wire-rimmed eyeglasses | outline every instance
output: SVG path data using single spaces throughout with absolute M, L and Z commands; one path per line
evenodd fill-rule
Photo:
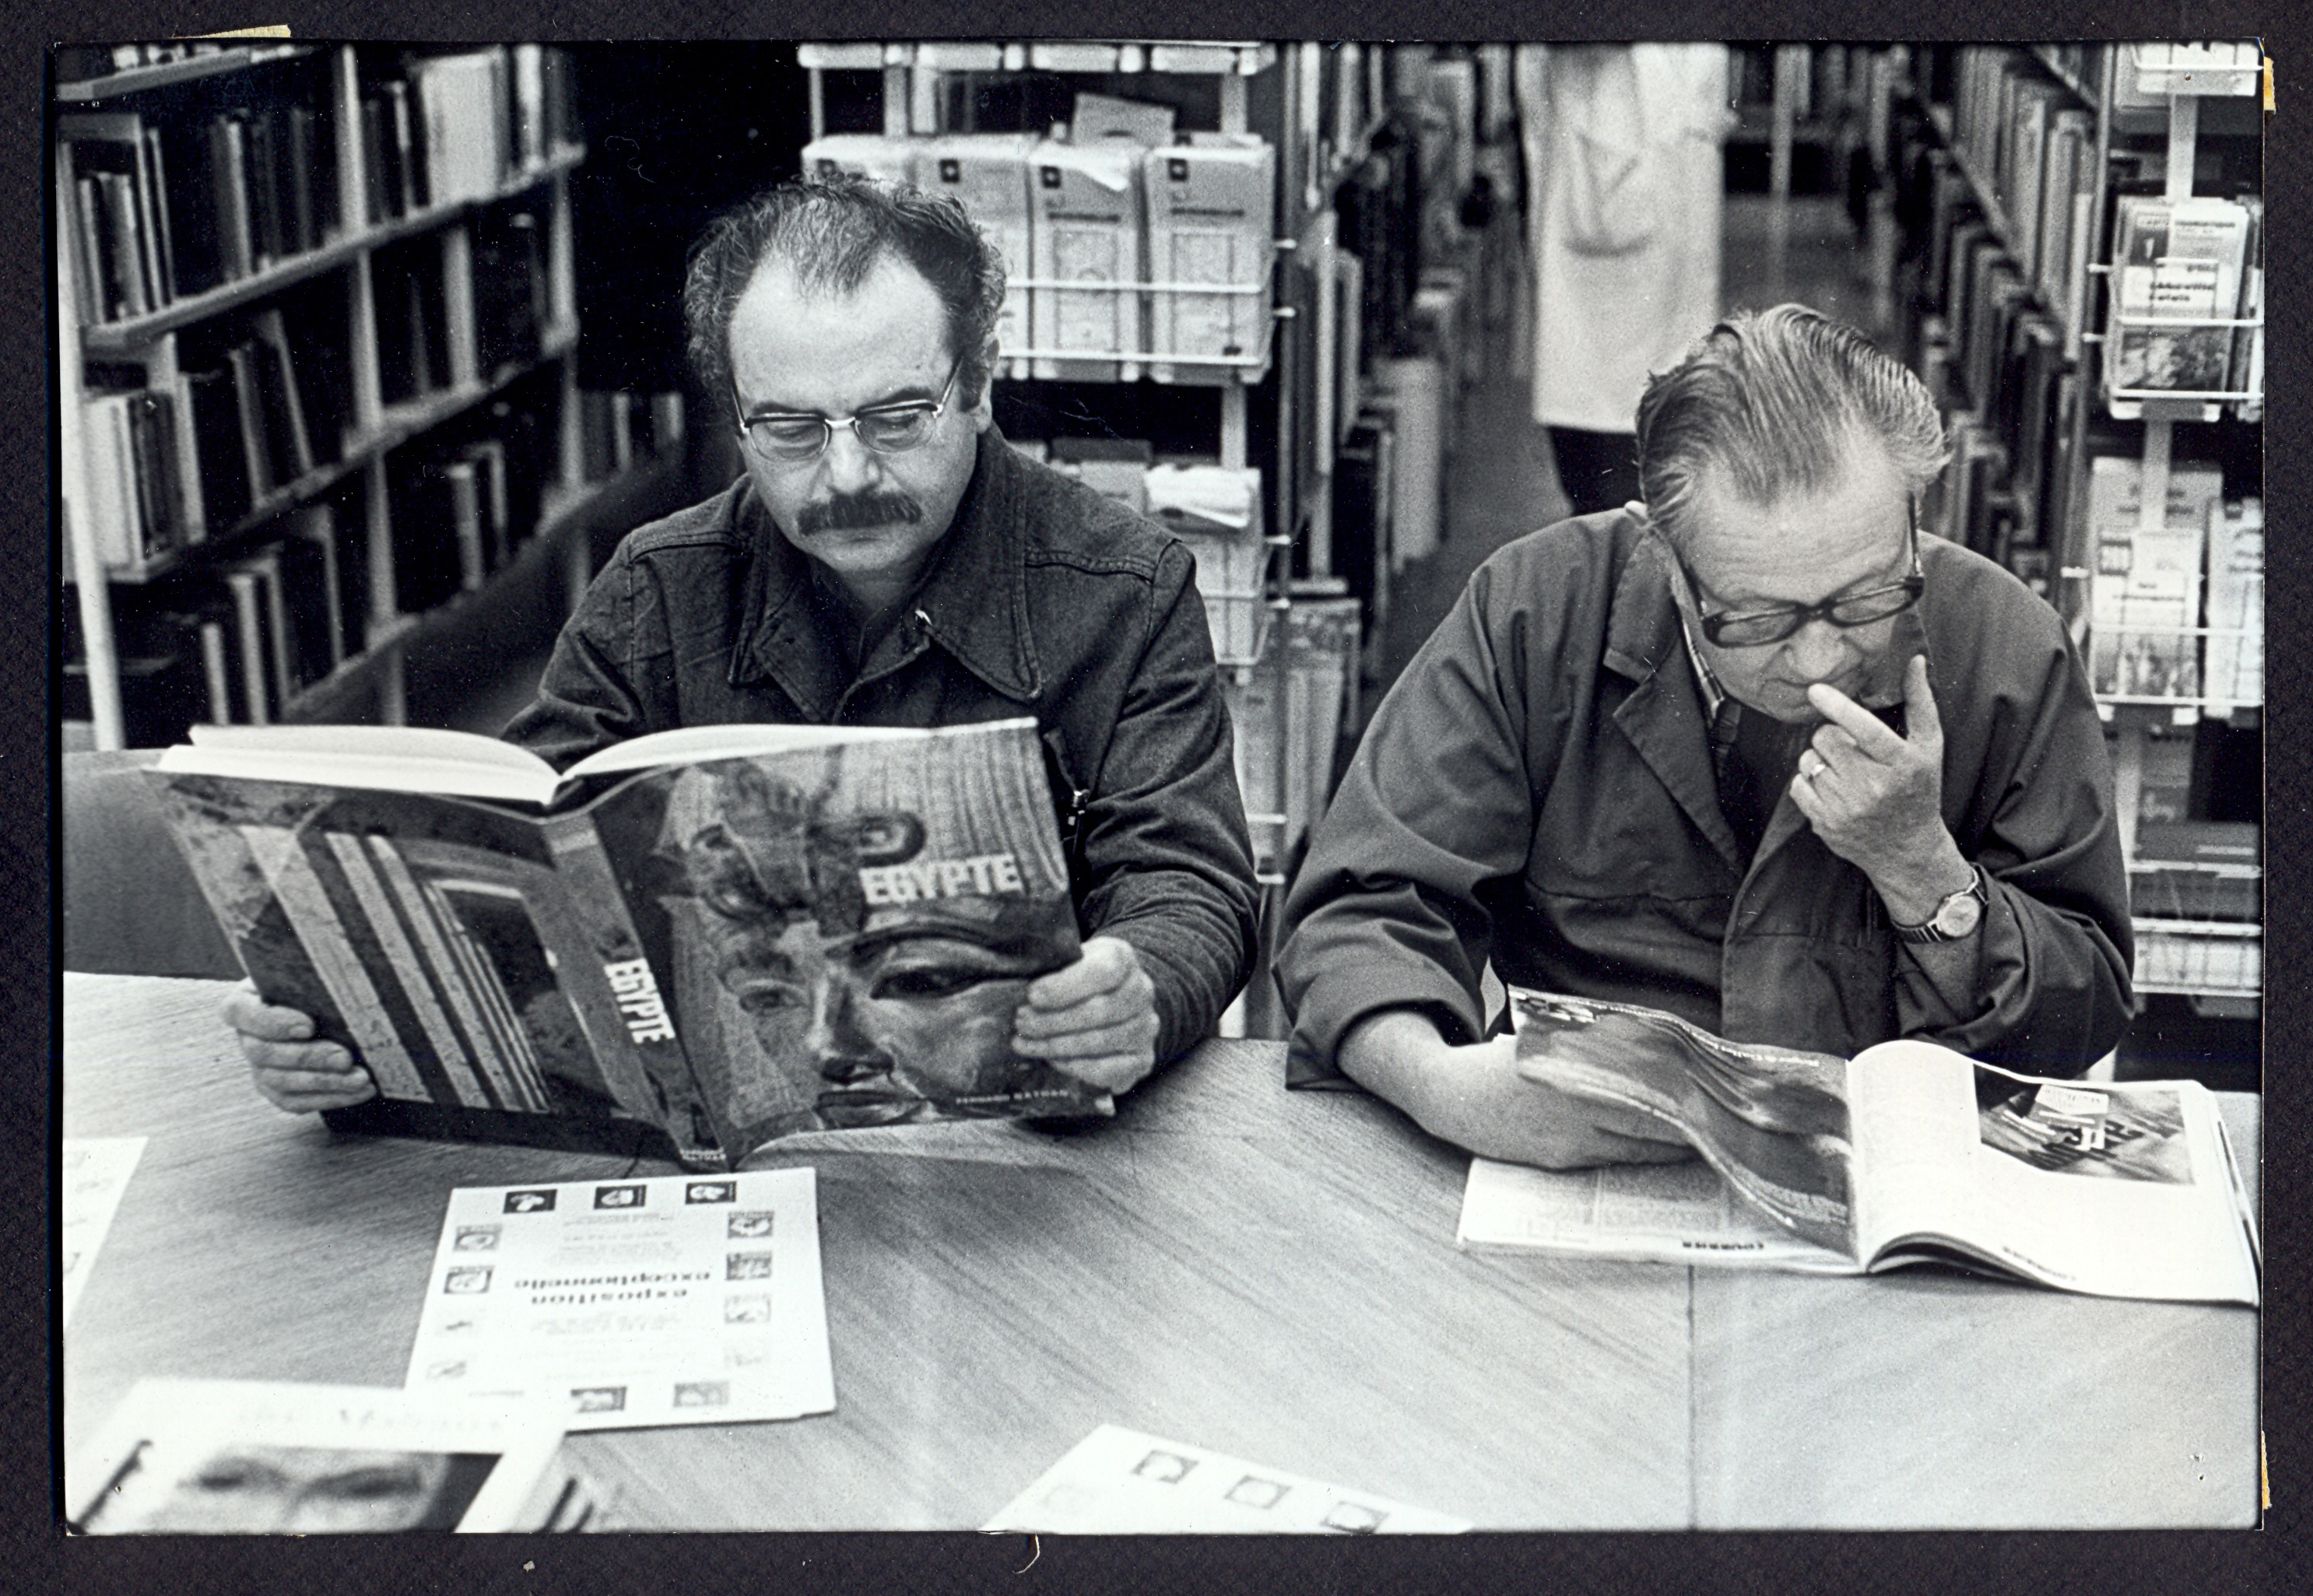
M 963 362 L 957 357 L 936 401 L 913 400 L 866 408 L 850 416 L 831 417 L 816 413 L 767 412 L 740 416 L 739 430 L 751 447 L 763 458 L 781 464 L 798 465 L 816 460 L 826 451 L 837 428 L 849 428 L 865 449 L 882 454 L 897 454 L 915 449 L 927 442 L 947 406 Z M 741 405 L 734 384 L 734 407 Z

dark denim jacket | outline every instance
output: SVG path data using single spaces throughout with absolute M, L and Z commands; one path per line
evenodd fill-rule
M 750 722 L 931 727 L 1033 715 L 1043 731 L 1084 933 L 1115 934 L 1133 945 L 1156 987 L 1159 1059 L 1178 1056 L 1204 1036 L 1248 974 L 1256 891 L 1227 717 L 1188 550 L 1146 520 L 1016 453 L 990 429 L 953 527 L 906 614 L 875 646 L 856 674 L 801 556 L 778 533 L 745 477 L 720 495 L 628 535 L 560 634 L 534 702 L 506 732 L 559 767 L 613 741 L 677 726 Z

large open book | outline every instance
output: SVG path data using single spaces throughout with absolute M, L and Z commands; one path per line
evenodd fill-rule
M 1077 958 L 1079 937 L 1035 723 L 1018 720 L 936 731 L 748 725 L 682 729 L 613 745 L 558 776 L 529 752 L 468 733 L 381 727 L 198 727 L 151 773 L 180 845 L 215 913 L 263 995 L 314 1014 L 319 1033 L 351 1046 L 378 1082 L 379 1098 L 330 1116 L 343 1128 L 665 1150 L 694 1168 L 725 1168 L 783 1134 L 911 1120 L 1105 1113 L 1106 1096 L 1013 1049 L 1012 1019 L 1031 980 Z
M 1457 1240 L 1468 1248 L 1536 1250 L 1850 1275 L 1939 1260 L 2101 1296 L 2256 1303 L 2259 1264 L 2254 1222 L 2231 1148 L 2210 1092 L 2195 1082 L 2089 1083 L 2019 1076 L 1921 1040 L 1882 1042 L 1851 1059 L 1726 1041 L 1669 1014 L 1634 1005 L 1515 990 L 1512 1004 L 1518 1073 L 1574 1096 L 1645 1114 L 1693 1145 L 1700 1161 L 1559 1173 L 1477 1159 L 1471 1169 Z

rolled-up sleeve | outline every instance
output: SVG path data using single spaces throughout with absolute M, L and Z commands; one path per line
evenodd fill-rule
M 1962 794 L 1955 832 L 1988 883 L 1989 905 L 1982 925 L 1975 1009 L 1956 1015 L 1907 951 L 1898 953 L 1896 995 L 1899 1029 L 1974 1057 L 2042 1074 L 2076 1074 L 2115 1046 L 2133 1015 L 2133 941 L 2126 873 L 2114 803 L 2114 780 L 2104 735 L 2086 680 L 2053 611 L 2031 600 L 2001 618 L 2010 631 L 2014 661 L 1989 707 L 1985 749 L 1973 793 Z M 1994 670 L 1978 654 L 1966 668 Z
M 1486 1029 L 1480 987 L 1494 930 L 1488 888 L 1521 870 L 1534 831 L 1531 770 L 1554 768 L 1563 728 L 1550 706 L 1527 704 L 1526 659 L 1552 660 L 1559 646 L 1541 609 L 1510 605 L 1492 615 L 1496 573 L 1483 567 L 1378 707 L 1319 827 L 1288 899 L 1277 978 L 1295 1022 L 1293 1074 L 1297 1080 L 1332 1074 L 1341 1037 L 1366 1014 L 1403 1006 L 1429 1013 L 1450 1042 L 1477 1040 Z
M 1083 816 L 1084 922 L 1088 934 L 1115 935 L 1133 947 L 1156 987 L 1159 1060 L 1178 1057 L 1207 1035 L 1251 971 L 1257 895 L 1244 814 L 1235 773 L 1232 733 L 1189 555 L 1177 543 L 1157 563 L 1140 648 Z

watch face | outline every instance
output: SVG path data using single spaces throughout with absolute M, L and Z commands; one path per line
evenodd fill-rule
M 1965 937 L 1974 932 L 1980 921 L 1983 905 L 1973 892 L 1963 892 L 1945 900 L 1931 921 L 1936 929 L 1948 938 Z

